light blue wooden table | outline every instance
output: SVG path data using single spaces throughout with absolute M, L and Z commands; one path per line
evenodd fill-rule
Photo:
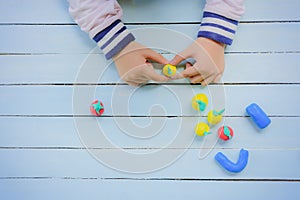
M 300 108 L 299 104 L 300 94 L 300 1 L 293 0 L 246 1 L 246 12 L 240 24 L 233 45 L 226 49 L 226 69 L 222 82 L 205 88 L 180 81 L 158 85 L 152 84 L 136 89 L 120 82 L 114 66 L 105 59 L 85 33 L 73 22 L 68 13 L 68 3 L 64 0 L 0 0 L 0 163 L 0 199 L 184 199 L 300 199 Z M 177 0 L 150 1 L 142 0 L 120 1 L 124 11 L 124 20 L 137 37 L 137 41 L 154 48 L 169 59 L 177 52 L 184 49 L 195 36 L 199 27 L 204 1 L 192 0 L 187 1 Z M 204 120 L 209 108 L 226 107 L 224 122 L 235 130 L 235 137 L 226 143 L 215 140 L 217 126 L 212 128 L 213 134 L 203 138 L 195 137 L 193 131 L 196 122 Z M 241 148 L 249 150 L 249 163 L 242 173 L 231 174 L 224 171 L 214 160 L 214 156 L 219 150 L 235 161 Z M 272 124 L 260 132 L 245 114 L 245 107 L 253 102 L 258 103 L 270 116 Z M 212 103 L 201 116 L 191 108 L 190 103 L 194 93 L 207 93 Z M 105 115 L 99 119 L 89 115 L 89 105 L 95 98 L 101 99 L 105 105 Z M 130 173 L 146 171 L 152 171 L 147 173 Z M 100 137 L 102 131 L 105 138 Z

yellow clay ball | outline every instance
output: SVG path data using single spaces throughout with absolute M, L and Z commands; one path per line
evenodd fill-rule
M 210 134 L 210 127 L 208 126 L 209 125 L 203 122 L 201 122 L 197 124 L 195 128 L 195 133 L 199 136 L 204 136 L 208 134 Z
M 206 107 L 208 104 L 208 99 L 206 95 L 202 93 L 195 95 L 192 100 L 192 107 L 196 110 L 200 111 L 204 111 Z
M 215 110 L 213 110 L 209 111 L 207 118 L 208 123 L 212 125 L 214 125 L 220 123 L 222 119 L 222 114 L 224 111 L 224 109 L 220 111 L 219 112 Z
M 164 66 L 163 69 L 163 74 L 166 76 L 170 77 L 176 74 L 176 66 L 175 66 L 168 64 Z

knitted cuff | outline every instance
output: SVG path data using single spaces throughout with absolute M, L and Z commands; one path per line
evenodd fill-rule
M 130 43 L 130 42 L 135 40 L 135 38 L 132 33 L 130 33 L 126 27 L 122 22 L 122 21 L 118 19 L 118 20 L 114 21 L 111 25 L 107 27 L 103 30 L 96 34 L 93 38 L 93 39 L 98 45 L 103 52 L 107 60 L 111 58 L 118 53 L 126 46 Z
M 214 13 L 208 12 L 204 12 L 203 17 L 200 28 L 198 33 L 198 37 L 204 37 L 209 38 L 222 43 L 229 45 L 231 45 L 233 40 L 234 34 L 235 34 L 238 23 L 238 21 L 230 19 L 220 15 Z

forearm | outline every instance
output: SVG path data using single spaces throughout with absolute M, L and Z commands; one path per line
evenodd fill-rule
M 209 12 L 215 13 L 234 20 L 239 21 L 244 12 L 244 0 L 207 0 L 207 2 L 205 6 L 204 11 Z
M 203 17 L 200 29 L 198 33 L 198 37 L 204 37 L 215 40 L 215 41 L 230 45 L 232 43 L 234 35 L 235 35 L 238 23 L 241 17 L 244 12 L 244 5 L 243 0 L 207 0 L 204 10 Z
M 106 58 L 109 59 L 115 55 L 134 39 L 134 37 L 127 29 L 120 19 L 121 19 L 122 15 L 122 10 L 120 6 L 116 0 L 69 0 L 69 11 L 75 22 L 80 26 L 82 30 L 89 34 L 89 35 L 98 45 L 105 55 Z

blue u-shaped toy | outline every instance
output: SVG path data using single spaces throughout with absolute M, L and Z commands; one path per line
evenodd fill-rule
M 225 169 L 230 172 L 237 173 L 242 171 L 246 166 L 248 162 L 248 156 L 249 154 L 247 150 L 241 149 L 239 154 L 239 158 L 237 162 L 235 163 L 234 163 L 227 158 L 223 153 L 219 152 L 215 155 L 215 160 Z

